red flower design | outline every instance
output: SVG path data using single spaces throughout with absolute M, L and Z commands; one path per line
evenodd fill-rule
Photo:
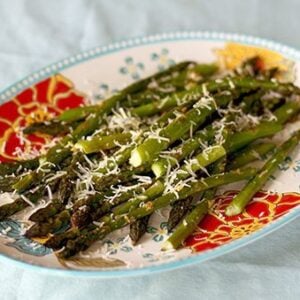
M 187 239 L 185 245 L 191 247 L 194 251 L 199 252 L 217 247 L 261 229 L 262 227 L 288 212 L 293 208 L 300 204 L 300 195 L 296 193 L 290 193 L 278 194 L 267 192 L 261 192 L 257 193 L 250 204 L 248 205 L 243 213 L 239 215 L 231 217 L 227 217 L 225 214 L 225 209 L 232 199 L 237 193 L 236 191 L 230 191 L 215 199 L 207 215 L 200 223 L 196 232 Z
M 25 127 L 33 122 L 44 121 L 49 119 L 65 110 L 84 104 L 85 100 L 84 95 L 75 89 L 72 82 L 60 74 L 57 74 L 50 77 L 25 90 L 9 101 L 0 106 L 0 161 L 5 161 L 13 159 L 20 159 L 22 155 L 32 153 L 38 150 L 42 145 L 50 142 L 50 138 L 45 135 L 29 135 L 24 139 L 20 128 Z

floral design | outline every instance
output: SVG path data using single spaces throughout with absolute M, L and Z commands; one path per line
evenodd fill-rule
M 296 193 L 291 193 L 279 194 L 267 192 L 261 192 L 257 193 L 250 204 L 248 205 L 243 213 L 236 216 L 228 217 L 225 214 L 225 209 L 237 192 L 233 191 L 230 191 L 221 196 L 216 199 L 211 207 L 209 212 L 206 216 L 200 223 L 196 232 L 187 239 L 185 245 L 192 248 L 194 251 L 199 252 L 217 247 L 221 245 L 250 234 L 256 231 L 290 211 L 294 207 L 300 204 L 300 195 Z
M 47 120 L 67 109 L 79 106 L 85 102 L 85 95 L 74 89 L 73 83 L 61 75 L 57 74 L 49 78 L 44 80 L 25 90 L 9 101 L 0 106 L 0 161 L 5 161 L 18 158 L 22 159 L 22 156 L 36 154 L 43 145 L 51 142 L 51 138 L 42 134 L 27 135 L 25 140 L 22 134 L 22 128 L 34 122 L 39 122 Z
M 156 254 L 150 253 L 144 253 L 142 256 L 145 260 L 152 263 L 153 262 L 159 262 L 163 257 L 164 261 L 165 259 L 169 259 L 174 258 L 174 253 L 164 252 L 160 252 Z
M 108 98 L 117 92 L 119 91 L 116 89 L 111 89 L 108 84 L 102 83 L 101 82 L 98 89 L 94 95 L 94 97 L 96 100 L 100 100 Z
M 135 63 L 133 58 L 132 57 L 129 57 L 125 58 L 125 63 L 126 65 L 120 68 L 120 73 L 125 75 L 129 74 L 133 79 L 139 79 L 140 77 L 140 71 L 143 71 L 144 69 L 144 64 L 140 62 L 136 63 Z
M 289 156 L 287 156 L 283 162 L 283 163 L 280 164 L 279 167 L 280 170 L 285 171 L 291 168 L 296 172 L 299 172 L 300 170 L 300 160 L 294 160 Z
M 127 253 L 132 251 L 133 250 L 132 247 L 131 247 L 127 245 L 126 244 L 127 239 L 123 238 L 118 238 L 115 242 L 111 240 L 105 240 L 103 245 L 107 247 L 107 249 L 106 253 L 109 255 L 114 255 L 118 253 L 118 251 L 126 252 Z
M 151 60 L 158 62 L 158 70 L 161 71 L 174 64 L 175 64 L 175 61 L 173 59 L 169 58 L 169 50 L 165 48 L 162 48 L 160 52 L 156 53 L 152 53 L 151 56 Z
M 167 226 L 167 222 L 162 222 L 161 224 L 160 222 L 159 228 L 157 228 L 150 226 L 147 227 L 147 233 L 149 233 L 153 235 L 152 239 L 157 242 L 160 242 L 166 239 L 168 234 Z
M 247 45 L 243 45 L 239 43 L 230 42 L 225 44 L 227 45 L 219 49 L 215 50 L 220 66 L 221 66 L 227 69 L 234 69 L 241 64 L 241 62 L 251 57 L 258 56 L 262 58 L 264 62 L 264 66 L 266 69 L 270 69 L 274 67 L 278 68 L 282 72 L 280 72 L 279 76 L 289 81 L 293 81 L 295 74 L 293 70 L 294 68 L 294 62 L 284 57 L 279 53 L 266 48 L 258 47 Z
M 27 238 L 22 235 L 22 224 L 19 222 L 11 220 L 6 220 L 8 221 L 4 221 L 0 222 L 0 231 L 1 235 L 7 238 L 11 238 L 12 240 L 7 243 L 7 245 L 15 248 L 24 253 L 35 256 L 44 256 L 48 254 L 52 253 L 52 250 L 39 243 L 35 241 L 33 241 Z

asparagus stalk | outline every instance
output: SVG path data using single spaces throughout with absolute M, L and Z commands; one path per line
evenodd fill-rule
M 64 147 L 60 144 L 50 149 L 47 155 L 49 154 L 49 159 L 40 158 L 40 168 L 34 170 L 23 176 L 12 186 L 18 193 L 22 193 L 34 186 L 38 186 L 43 180 L 46 174 L 50 172 L 53 168 L 59 166 L 65 159 L 71 155 L 71 151 L 68 147 L 62 148 Z M 43 165 L 46 169 L 44 171 Z
M 46 241 L 44 245 L 49 248 L 56 250 L 60 249 L 64 243 L 65 243 L 69 240 L 76 239 L 74 238 L 78 237 L 81 232 L 80 231 L 78 228 L 72 228 L 72 229 L 55 235 L 50 238 Z M 92 226 L 93 230 L 95 227 L 96 226 Z
M 173 153 L 169 154 L 167 158 L 159 158 L 152 164 L 151 168 L 156 177 L 160 177 L 166 174 L 168 168 L 175 166 L 175 165 L 195 151 L 204 143 L 202 142 L 207 142 L 213 139 L 217 133 L 217 129 L 215 128 L 214 123 L 199 131 L 191 138 L 187 138 L 189 139 L 181 145 L 174 149 Z M 245 97 L 243 97 L 242 101 L 239 105 L 242 111 L 246 113 L 250 112 L 254 103 L 261 98 L 261 92 L 255 92 L 255 93 Z M 224 118 L 220 121 L 226 124 L 231 121 L 234 121 L 234 114 L 230 113 L 223 117 Z
M 40 187 L 35 191 L 29 191 L 22 196 L 18 198 L 11 203 L 5 204 L 0 206 L 0 221 L 4 220 L 16 213 L 24 209 L 30 205 L 33 204 L 33 205 L 37 203 L 37 202 L 41 197 L 44 193 L 44 187 Z
M 216 111 L 217 107 L 223 107 L 227 105 L 231 100 L 231 96 L 226 95 L 222 95 L 216 99 L 208 98 L 208 101 L 201 100 L 195 105 L 193 109 L 189 110 L 185 115 L 181 116 L 173 121 L 166 127 L 159 131 L 159 136 L 156 138 L 148 138 L 141 144 L 135 148 L 132 152 L 130 160 L 130 164 L 137 167 L 146 163 L 151 163 L 158 155 L 162 151 L 168 148 L 168 146 L 177 140 L 181 138 L 184 134 L 188 132 L 193 125 L 196 130 L 201 124 L 203 124 L 208 117 L 212 115 L 212 113 Z
M 107 213 L 109 213 L 115 207 L 131 199 L 137 195 L 145 192 L 145 187 L 148 186 L 140 185 L 123 192 L 119 195 L 107 195 L 112 197 L 107 199 L 106 199 L 104 194 L 100 193 L 78 201 L 76 201 L 73 207 L 73 213 L 71 218 L 71 222 L 73 227 L 83 227 L 87 225 L 89 220 L 93 221 L 98 219 Z M 144 198 L 146 197 L 153 198 L 159 195 L 154 191 L 150 189 Z M 86 206 L 89 209 L 81 209 Z
M 194 199 L 194 197 L 192 196 L 185 199 L 174 203 L 170 211 L 167 224 L 168 232 L 171 232 L 177 225 L 182 219 L 185 215 L 190 209 Z
M 168 168 L 174 166 L 195 151 L 200 147 L 201 147 L 202 143 L 206 142 L 212 139 L 216 132 L 211 125 L 203 130 L 198 131 L 193 137 L 188 139 L 182 144 L 176 147 L 168 156 L 169 157 L 159 158 L 152 164 L 151 168 L 153 172 L 157 178 L 161 177 L 166 174 Z
M 58 199 L 53 199 L 48 205 L 34 212 L 34 213 L 30 215 L 29 220 L 34 222 L 38 222 L 40 223 L 46 221 L 50 218 L 58 213 L 63 210 L 65 205 L 64 205 L 62 201 Z
M 45 207 L 41 208 L 33 213 L 29 218 L 32 221 L 37 222 L 41 222 L 46 221 L 63 210 L 66 204 L 71 198 L 73 193 L 74 185 L 73 180 L 76 176 L 76 172 L 78 163 L 82 162 L 83 158 L 81 153 L 77 153 L 73 155 L 73 156 L 68 166 L 64 169 L 67 173 L 63 176 L 58 178 L 52 187 L 57 185 L 57 190 L 58 196 L 54 199 L 47 205 Z
M 130 224 L 130 227 L 129 236 L 134 246 L 137 243 L 144 233 L 146 233 L 147 228 L 150 216 L 151 215 L 148 215 Z
M 106 136 L 95 136 L 87 139 L 83 139 L 77 142 L 74 147 L 83 152 L 86 154 L 89 154 L 101 151 L 102 150 L 108 150 L 112 149 L 116 147 L 120 144 L 124 144 L 132 139 L 132 137 L 131 133 L 116 133 Z
M 94 242 L 105 237 L 109 233 L 115 230 L 123 227 L 141 218 L 151 214 L 156 210 L 167 206 L 172 203 L 196 193 L 222 185 L 242 180 L 251 177 L 257 171 L 252 168 L 246 168 L 248 169 L 233 171 L 228 173 L 211 176 L 211 177 L 192 183 L 190 187 L 185 187 L 178 193 L 168 193 L 151 202 L 151 201 L 147 203 L 142 207 L 134 209 L 126 215 L 116 216 L 107 216 L 104 225 L 82 234 L 77 238 L 68 241 L 64 249 L 56 254 L 61 258 L 65 259 L 70 257 L 81 251 L 86 249 Z
M 238 152 L 234 153 L 230 159 L 229 158 L 230 163 L 229 163 L 227 168 L 228 170 L 232 170 L 240 167 L 245 165 L 258 159 L 262 159 L 265 155 L 273 150 L 276 146 L 274 143 L 268 142 L 263 142 L 256 144 L 250 145 L 244 149 Z
M 173 73 L 174 72 L 180 71 L 186 68 L 191 62 L 189 61 L 184 61 L 173 66 L 163 71 L 141 80 L 133 83 L 109 99 L 109 102 L 119 102 L 121 100 L 123 102 L 127 101 L 127 96 L 131 94 L 136 93 L 145 89 L 153 80 L 157 80 Z M 68 122 L 73 122 L 84 118 L 91 114 L 97 114 L 99 111 L 99 107 L 103 106 L 101 101 L 99 105 L 97 105 L 80 107 L 63 112 L 58 118 L 58 120 Z M 117 101 L 115 101 L 117 97 Z
M 195 207 L 183 220 L 177 227 L 173 233 L 163 245 L 162 248 L 163 251 L 174 249 L 176 249 L 181 246 L 187 237 L 193 233 L 202 219 L 204 218 L 208 211 L 208 202 L 206 198 L 202 198 L 204 199 L 198 204 Z
M 137 207 L 142 203 L 151 199 L 153 199 L 159 196 L 164 192 L 165 186 L 163 182 L 159 180 L 157 180 L 143 193 L 134 198 L 127 202 L 125 202 L 113 208 L 113 213 L 117 215 L 125 214 L 126 213 L 131 209 L 134 207 Z
M 68 210 L 63 210 L 63 211 L 59 213 L 57 217 L 50 219 L 46 222 L 41 223 L 37 223 L 32 226 L 26 231 L 25 236 L 29 238 L 35 237 L 38 236 L 45 236 L 49 233 L 52 233 L 58 230 L 68 223 L 70 216 Z
M 255 90 L 259 89 L 268 90 L 273 90 L 281 92 L 291 92 L 295 87 L 288 84 L 284 84 L 267 80 L 258 80 L 251 77 L 233 77 L 231 78 L 225 78 L 221 80 L 215 80 L 209 81 L 188 91 L 184 91 L 173 94 L 160 101 L 158 101 L 143 105 L 139 107 L 132 110 L 132 114 L 134 114 L 142 117 L 151 116 L 176 106 L 183 103 L 196 100 L 203 96 L 203 86 L 209 92 L 213 93 L 219 90 L 230 90 L 233 85 L 238 89 L 244 89 Z
M 130 94 L 138 92 L 146 88 L 149 83 L 154 79 L 164 76 L 170 72 L 170 68 L 167 70 L 133 83 L 122 90 L 113 96 L 101 102 L 97 107 L 96 111 L 88 116 L 86 120 L 78 125 L 70 135 L 64 138 L 55 146 L 50 149 L 45 156 L 44 160 L 54 165 L 58 165 L 62 161 L 71 154 L 71 150 L 65 147 L 68 143 L 76 142 L 83 137 L 93 133 L 99 126 L 103 120 L 104 115 L 111 112 L 111 110 L 121 103 L 125 101 Z M 35 182 L 39 183 L 44 176 L 44 172 L 40 172 L 34 171 L 25 176 L 13 187 L 20 193 L 30 188 Z M 61 115 L 60 121 L 68 121 Z M 179 64 L 186 66 L 187 62 Z M 172 70 L 176 70 L 175 65 Z M 75 115 L 80 113 L 77 111 Z M 74 121 L 73 117 L 72 121 Z
M 192 201 L 193 203 L 195 199 L 199 198 L 199 195 L 195 196 L 191 197 L 190 197 L 180 201 L 176 202 L 172 205 L 172 208 L 169 214 L 168 223 L 168 231 L 170 231 L 177 226 L 186 214 L 191 208 Z M 225 169 L 226 159 L 227 158 L 223 157 L 222 158 L 214 163 L 215 164 L 210 165 L 208 169 L 210 174 L 216 174 L 224 172 Z M 203 193 L 203 198 L 213 197 L 216 191 L 216 189 L 210 189 L 212 190 L 208 190 Z M 223 136 L 225 140 L 228 138 L 228 131 L 224 130 Z
M 162 246 L 162 250 L 176 249 L 182 245 L 187 237 L 195 230 L 197 226 L 203 218 L 207 213 L 209 208 L 208 201 L 214 199 L 217 189 L 218 188 L 213 188 L 203 192 L 202 198 L 200 202 L 184 217 L 180 218 L 182 222 L 177 222 L 174 227 L 178 225 L 175 230 L 168 239 Z M 221 159 L 212 166 L 212 173 L 215 174 L 219 173 L 224 172 L 226 161 L 226 159 Z M 179 201 L 174 204 L 181 202 Z
M 268 179 L 273 173 L 277 168 L 277 167 L 286 157 L 290 151 L 291 151 L 298 145 L 300 137 L 300 131 L 295 133 L 295 134 L 279 147 L 275 149 L 274 153 L 264 165 L 261 169 L 248 183 L 237 196 L 235 196 L 231 203 L 230 203 L 226 209 L 226 215 L 231 216 L 236 215 L 242 212 L 245 207 L 256 193 L 262 188 Z
M 250 143 L 260 138 L 271 136 L 281 130 L 282 126 L 276 122 L 272 121 L 257 125 L 254 129 L 246 130 L 228 136 L 224 145 L 217 144 L 209 147 L 188 161 L 176 172 L 176 175 L 173 184 L 179 183 L 178 182 L 187 178 L 198 171 L 203 169 L 226 155 L 238 150 Z M 137 207 L 147 199 L 143 194 L 138 197 L 132 199 L 130 203 L 123 203 L 113 209 L 115 214 L 122 214 L 127 213 L 129 208 Z M 154 185 L 149 188 L 155 190 L 157 194 L 162 194 L 165 188 L 163 180 L 157 180 Z
M 14 174 L 16 173 L 17 174 L 22 171 L 27 170 L 29 170 L 37 168 L 39 164 L 39 159 L 37 158 L 32 159 L 23 161 L 5 162 L 1 162 L 0 165 L 0 176 L 4 176 Z
M 55 119 L 53 120 L 44 122 L 40 122 L 34 123 L 30 125 L 23 130 L 23 133 L 26 134 L 41 133 L 53 136 L 61 135 L 66 134 L 72 131 L 74 127 L 75 127 L 79 124 L 77 122 L 69 123 L 61 122 Z
M 14 190 L 12 186 L 18 181 L 18 177 L 12 176 L 6 176 L 1 179 L 0 180 L 0 191 L 3 192 L 13 192 L 13 190 Z

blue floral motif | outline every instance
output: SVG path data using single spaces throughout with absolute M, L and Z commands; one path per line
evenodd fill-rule
M 141 256 L 144 258 L 148 261 L 150 262 L 154 262 L 158 261 L 158 258 L 153 255 L 155 254 L 149 253 L 145 253 Z
M 139 79 L 140 77 L 140 71 L 143 71 L 144 69 L 145 68 L 143 63 L 139 62 L 135 63 L 132 57 L 128 57 L 126 58 L 125 59 L 125 63 L 126 65 L 120 68 L 120 73 L 125 75 L 129 74 L 133 79 Z
M 151 56 L 151 60 L 154 61 L 158 62 L 158 70 L 161 71 L 169 67 L 170 66 L 175 64 L 175 62 L 173 59 L 169 58 L 169 50 L 165 48 L 164 48 L 158 53 L 152 53 Z
M 124 243 L 124 238 L 118 238 L 116 241 L 116 242 L 109 240 L 104 241 L 104 243 L 107 247 L 107 251 L 109 255 L 113 255 L 118 253 L 118 251 L 126 252 L 127 253 L 132 251 L 133 250 L 132 247 L 129 246 Z
M 294 163 L 293 170 L 296 172 L 300 172 L 300 160 L 296 160 Z
M 11 220 L 6 220 L 8 221 L 4 221 L 0 222 L 0 230 L 1 234 L 13 239 L 15 240 L 7 243 L 7 245 L 15 248 L 24 253 L 35 256 L 44 256 L 49 254 L 52 253 L 52 250 L 48 248 L 41 244 L 31 240 L 25 237 L 21 234 L 21 225 L 19 222 Z
M 116 89 L 111 89 L 108 84 L 102 83 L 99 86 L 99 87 L 98 91 L 95 92 L 94 97 L 97 100 L 101 100 L 109 97 L 119 91 Z
M 167 223 L 168 222 L 162 222 L 159 227 L 160 228 L 157 228 L 150 226 L 147 227 L 147 233 L 149 233 L 153 235 L 152 239 L 157 242 L 159 242 L 163 241 L 168 234 Z
M 296 172 L 300 172 L 300 160 L 294 160 L 289 156 L 287 157 L 286 157 L 284 161 L 278 166 L 280 170 L 285 171 L 291 168 Z
M 144 253 L 142 256 L 143 258 L 149 262 L 154 262 L 161 261 L 162 257 L 164 259 L 169 259 L 174 258 L 174 254 L 173 253 L 163 252 L 161 253 L 159 253 L 155 255 L 152 253 Z

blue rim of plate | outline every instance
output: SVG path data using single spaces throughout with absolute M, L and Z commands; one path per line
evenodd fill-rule
M 123 50 L 145 45 L 155 44 L 164 42 L 197 40 L 217 42 L 229 42 L 229 41 L 256 46 L 263 47 L 280 53 L 284 56 L 295 61 L 300 61 L 300 52 L 294 48 L 272 41 L 251 36 L 237 34 L 233 33 L 187 31 L 189 32 L 174 32 L 159 34 L 143 37 L 138 37 L 103 46 L 97 47 L 77 54 L 61 60 L 36 71 L 13 84 L 0 92 L 0 104 L 9 99 L 21 91 L 42 80 L 58 72 L 88 60 Z M 27 270 L 38 271 L 51 275 L 55 275 L 77 277 L 91 277 L 106 278 L 132 276 L 144 275 L 180 268 L 209 260 L 230 252 L 257 240 L 276 230 L 300 216 L 300 205 L 285 215 L 267 225 L 261 229 L 249 235 L 213 249 L 173 261 L 156 264 L 147 267 L 97 270 L 79 270 L 54 268 L 32 264 L 17 259 L 0 253 L 0 261 L 10 263 Z

